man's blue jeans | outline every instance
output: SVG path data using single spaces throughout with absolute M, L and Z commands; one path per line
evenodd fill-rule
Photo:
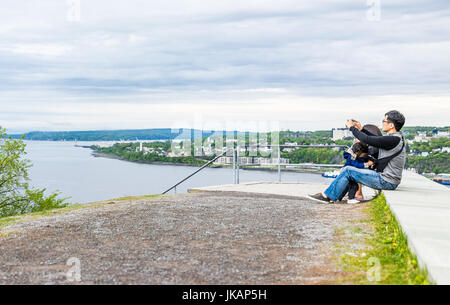
M 341 172 L 324 192 L 327 197 L 333 201 L 340 200 L 343 198 L 348 191 L 350 182 L 360 183 L 371 188 L 379 190 L 392 190 L 396 189 L 398 185 L 390 183 L 386 181 L 381 177 L 379 173 L 373 170 L 366 169 L 362 169 L 350 166 L 345 166 Z

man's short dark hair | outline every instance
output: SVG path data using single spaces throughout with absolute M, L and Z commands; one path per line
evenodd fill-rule
M 400 131 L 403 126 L 404 126 L 405 122 L 405 117 L 399 111 L 393 110 L 386 113 L 387 119 L 388 121 L 393 123 L 397 131 Z

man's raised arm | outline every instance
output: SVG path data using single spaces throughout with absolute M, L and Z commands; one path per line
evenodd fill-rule
M 351 126 L 349 129 L 353 134 L 356 138 L 362 142 L 375 147 L 384 149 L 388 150 L 392 149 L 397 146 L 400 141 L 400 138 L 395 136 L 386 136 L 368 135 L 365 133 L 359 130 L 355 126 Z

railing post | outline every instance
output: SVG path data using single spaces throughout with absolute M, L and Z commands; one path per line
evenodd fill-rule
M 233 157 L 233 166 L 234 180 L 234 184 L 237 184 L 236 166 L 236 157 L 235 150 L 233 147 L 232 151 Z
M 281 163 L 280 154 L 280 145 L 278 145 L 278 182 L 281 182 L 281 166 L 280 161 Z
M 237 146 L 236 159 L 236 164 L 237 172 L 236 170 L 237 176 L 237 184 L 239 184 L 239 146 Z

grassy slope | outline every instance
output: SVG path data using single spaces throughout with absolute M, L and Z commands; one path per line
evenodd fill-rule
M 382 194 L 367 204 L 366 211 L 368 217 L 363 222 L 363 226 L 355 227 L 345 233 L 341 232 L 342 237 L 340 241 L 344 241 L 353 235 L 358 234 L 366 247 L 356 250 L 352 248 L 350 253 L 346 245 L 341 242 L 336 245 L 339 253 L 339 266 L 348 272 L 349 276 L 343 280 L 343 283 L 362 284 L 403 285 L 425 285 L 429 284 L 427 271 L 420 268 L 416 257 L 409 249 L 406 237 L 386 203 L 385 196 Z M 379 265 L 379 272 L 376 271 Z

